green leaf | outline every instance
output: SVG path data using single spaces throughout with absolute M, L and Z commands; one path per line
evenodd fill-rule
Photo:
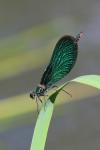
M 54 105 L 55 100 L 60 91 L 68 84 L 71 82 L 76 82 L 89 85 L 94 87 L 100 89 L 100 76 L 98 75 L 84 75 L 86 76 L 81 76 L 77 78 L 67 82 L 62 85 L 58 88 L 57 88 L 55 92 L 52 92 L 54 93 L 50 95 L 45 105 L 43 105 L 43 106 L 38 117 L 34 132 L 34 133 L 31 145 L 31 150 L 44 150 L 45 143 L 46 139 L 49 126 L 53 111 Z
M 85 84 L 92 86 L 96 88 L 100 89 L 100 75 L 84 75 L 86 76 L 81 76 L 73 80 L 71 81 L 73 81 Z
M 31 145 L 31 150 L 44 150 L 45 143 L 46 139 L 49 126 L 53 111 L 54 105 L 49 99 L 44 106 L 43 104 L 43 106 L 38 117 L 34 132 L 34 133 Z

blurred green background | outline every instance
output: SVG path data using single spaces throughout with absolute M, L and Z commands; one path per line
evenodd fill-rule
M 53 0 L 49 1 L 45 0 L 38 1 L 32 0 L 0 0 L 0 150 L 29 150 L 32 136 L 37 116 L 35 102 L 29 98 L 29 93 L 39 82 L 43 72 L 50 59 L 54 47 L 58 39 L 65 34 L 73 35 L 74 36 L 82 30 L 84 34 L 79 43 L 79 54 L 77 62 L 74 68 L 68 76 L 63 80 L 60 83 L 74 78 L 81 75 L 90 74 L 100 74 L 100 4 L 100 0 L 91 0 L 74 0 L 76 1 L 68 0 Z M 94 150 L 98 150 L 100 146 L 100 91 L 88 86 L 73 83 L 65 89 L 72 94 L 72 98 L 63 94 L 59 96 L 57 106 L 55 109 L 54 116 L 52 120 L 45 149 L 48 150 Z M 67 103 L 66 99 L 70 99 L 70 103 Z

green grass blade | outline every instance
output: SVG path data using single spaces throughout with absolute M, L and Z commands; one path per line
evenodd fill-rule
M 74 82 L 78 82 L 79 83 L 88 85 L 96 88 L 100 89 L 100 75 L 84 75 L 79 77 L 78 77 L 72 80 L 66 82 L 57 89 L 56 91 L 60 91 L 61 90 L 68 84 L 74 81 Z
M 85 84 L 92 86 L 96 88 L 100 89 L 100 75 L 84 75 L 86 76 L 81 76 L 73 80 L 71 81 L 73 81 Z
M 34 132 L 34 133 L 31 145 L 31 150 L 44 150 L 45 143 L 48 130 L 49 126 L 53 111 L 54 105 L 55 100 L 60 91 L 70 82 L 76 82 L 89 85 L 94 87 L 100 89 L 100 76 L 98 75 L 83 75 L 85 76 L 81 76 L 65 83 L 58 88 L 57 88 L 55 92 L 49 96 L 49 98 L 46 103 L 46 106 L 43 105 L 43 106 L 38 117 L 36 125 Z
M 50 100 L 48 100 L 45 107 L 43 104 L 43 106 L 38 117 L 34 132 L 34 134 L 31 145 L 31 149 L 29 150 L 44 150 L 45 143 L 46 139 L 49 126 L 53 111 L 54 105 Z

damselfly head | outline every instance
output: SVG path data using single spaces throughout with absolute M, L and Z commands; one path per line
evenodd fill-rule
M 34 99 L 35 99 L 35 97 L 45 96 L 44 95 L 45 90 L 46 92 L 46 87 L 43 85 L 39 84 L 36 88 L 36 90 L 31 92 L 30 95 L 31 98 Z

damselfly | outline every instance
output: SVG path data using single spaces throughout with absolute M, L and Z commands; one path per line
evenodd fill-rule
M 37 101 L 38 98 L 42 103 L 42 99 L 41 101 L 40 96 L 44 96 L 48 88 L 52 87 L 56 82 L 60 80 L 66 75 L 70 72 L 74 65 L 77 59 L 78 49 L 78 42 L 83 33 L 81 31 L 75 38 L 72 36 L 67 35 L 62 37 L 57 43 L 54 49 L 50 62 L 45 71 L 43 74 L 43 75 L 39 84 L 36 88 L 36 90 L 31 92 L 29 96 Z

